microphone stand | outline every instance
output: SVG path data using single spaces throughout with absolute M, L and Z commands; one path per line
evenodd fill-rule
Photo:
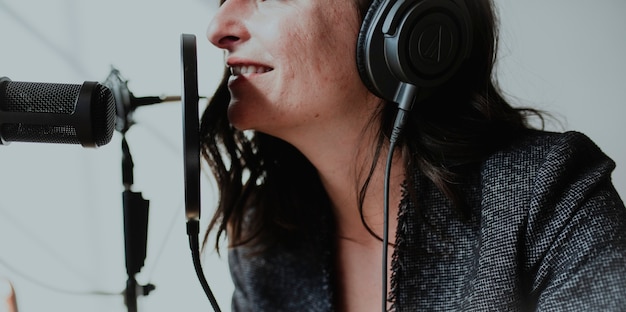
M 137 97 L 128 89 L 127 82 L 116 68 L 112 67 L 109 75 L 103 83 L 111 90 L 115 98 L 116 106 L 116 118 L 115 127 L 122 135 L 122 176 L 124 188 L 123 195 L 124 227 L 126 266 L 128 277 L 126 288 L 124 293 L 125 303 L 128 308 L 128 312 L 137 312 L 137 299 L 139 295 L 147 296 L 156 287 L 151 284 L 142 286 L 137 283 L 135 276 L 143 267 L 146 255 L 147 233 L 149 205 L 149 201 L 144 199 L 140 193 L 132 192 L 133 179 L 133 169 L 134 165 L 125 134 L 134 123 L 132 115 L 137 107 L 166 102 L 173 102 L 182 100 L 180 96 L 159 96 Z
M 144 199 L 140 193 L 134 192 L 131 189 L 134 182 L 133 169 L 134 165 L 124 131 L 122 134 L 122 175 L 124 190 L 122 195 L 123 199 L 124 230 L 125 248 L 125 261 L 128 278 L 124 295 L 124 300 L 129 312 L 137 312 L 137 297 L 140 295 L 146 296 L 156 287 L 152 284 L 140 285 L 136 282 L 135 276 L 143 267 L 146 256 L 149 201 Z

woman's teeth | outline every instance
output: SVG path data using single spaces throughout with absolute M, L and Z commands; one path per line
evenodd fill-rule
M 262 66 L 248 65 L 244 65 L 246 66 L 233 66 L 230 68 L 231 74 L 232 75 L 236 76 L 240 75 L 258 73 L 263 73 L 268 72 L 272 70 L 272 68 L 270 68 Z

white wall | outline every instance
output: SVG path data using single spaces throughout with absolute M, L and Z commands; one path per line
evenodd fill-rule
M 626 21 L 623 17 L 626 12 L 626 2 L 622 0 L 602 0 L 594 1 L 572 0 L 495 0 L 501 10 L 502 36 L 499 73 L 503 87 L 515 104 L 526 106 L 532 106 L 551 112 L 561 124 L 551 123 L 548 130 L 578 130 L 590 136 L 618 165 L 612 177 L 621 196 L 626 196 L 626 146 L 623 136 L 626 132 L 626 60 Z
M 116 132 L 111 143 L 95 150 L 84 149 L 80 146 L 15 143 L 0 147 L 0 276 L 8 277 L 14 282 L 21 311 L 126 311 L 122 296 L 103 296 L 67 295 L 40 287 L 41 282 L 61 289 L 81 292 L 92 291 L 122 292 L 126 282 L 123 247 L 121 157 L 120 134 Z M 163 1 L 129 0 L 98 1 L 90 0 L 0 0 L 0 75 L 20 81 L 80 83 L 86 80 L 104 81 L 113 65 L 129 80 L 129 88 L 137 96 L 180 94 L 181 84 L 180 54 L 180 33 L 192 33 L 197 35 L 201 94 L 210 96 L 222 72 L 221 52 L 210 49 L 204 31 L 218 3 L 197 0 Z M 184 223 L 182 163 L 182 132 L 180 103 L 166 103 L 138 109 L 135 115 L 137 123 L 127 134 L 135 164 L 135 190 L 151 201 L 146 264 L 138 278 L 141 283 L 153 283 L 158 288 L 147 297 L 140 299 L 141 311 L 174 311 L 182 305 L 207 312 L 210 307 L 193 270 Z M 220 259 L 212 252 L 206 252 L 205 271 L 222 307 L 227 308 L 232 287 L 224 258 Z M 207 182 L 203 199 L 203 221 L 207 220 L 215 202 Z
M 16 143 L 0 147 L 0 274 L 15 282 L 21 311 L 125 311 L 121 296 L 107 297 L 62 294 L 40 286 L 48 283 L 56 288 L 83 292 L 91 290 L 121 292 L 125 285 L 121 199 L 120 136 L 116 133 L 111 143 L 96 150 L 86 150 L 78 146 Z M 216 7 L 213 1 L 199 0 L 161 1 L 135 0 L 0 0 L 0 75 L 19 81 L 82 83 L 86 80 L 104 80 L 113 64 L 129 81 L 129 87 L 136 96 L 180 94 L 180 33 L 194 33 L 198 38 L 200 93 L 210 96 L 221 74 L 221 53 L 210 46 L 204 37 L 204 31 Z M 623 100 L 626 96 L 626 63 L 621 59 L 626 53 L 626 21 L 621 17 L 626 11 L 626 2 L 620 0 L 577 1 L 567 0 L 496 0 L 502 11 L 502 35 L 499 74 L 504 88 L 514 102 L 553 112 L 565 126 L 550 125 L 549 129 L 576 129 L 588 134 L 619 164 L 613 179 L 621 194 L 626 194 L 626 152 L 622 137 L 625 132 Z M 138 280 L 155 284 L 158 289 L 140 301 L 143 311 L 170 311 L 182 306 L 205 311 L 211 310 L 193 271 L 184 226 L 182 184 L 182 155 L 180 102 L 140 108 L 135 115 L 138 122 L 127 135 L 135 161 L 135 189 L 151 201 L 147 260 Z M 232 288 L 225 261 L 209 251 L 205 256 L 205 272 L 223 310 L 228 311 Z M 206 181 L 203 199 L 203 221 L 207 220 L 215 203 L 210 183 Z

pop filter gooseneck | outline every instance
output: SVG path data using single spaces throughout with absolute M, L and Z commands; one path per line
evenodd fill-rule
M 184 171 L 185 210 L 187 222 L 187 232 L 194 265 L 199 281 L 215 312 L 221 311 L 204 275 L 200 259 L 199 239 L 200 203 L 200 154 L 199 121 L 198 103 L 199 99 L 198 90 L 196 45 L 195 35 L 187 34 L 181 34 L 182 87 L 183 117 L 183 137 Z

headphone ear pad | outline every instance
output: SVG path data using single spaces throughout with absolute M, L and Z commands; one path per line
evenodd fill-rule
M 372 25 L 375 15 L 382 4 L 385 0 L 373 0 L 368 9 L 363 19 L 357 40 L 356 59 L 358 72 L 362 81 L 367 88 L 375 94 L 379 93 L 374 86 L 373 78 L 367 73 L 366 64 L 367 60 L 366 51 L 368 49 L 366 35 Z

